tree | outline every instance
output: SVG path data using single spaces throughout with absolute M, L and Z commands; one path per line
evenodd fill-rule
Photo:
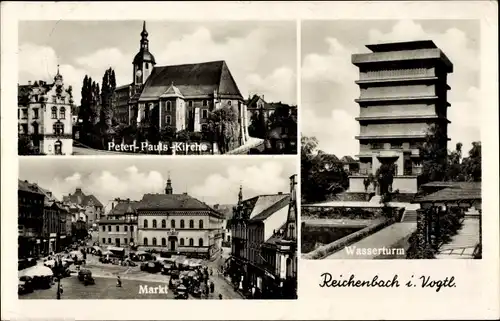
M 477 182 L 481 182 L 482 171 L 481 164 L 482 159 L 481 158 L 481 142 L 477 141 L 472 143 L 472 147 L 469 153 L 469 158 L 464 159 L 462 168 L 464 176 L 467 181 Z
M 382 202 L 386 202 L 389 200 L 393 182 L 395 169 L 394 164 L 388 163 L 382 163 L 380 167 L 377 170 L 376 175 L 376 179 L 380 188 L 380 193 L 382 197 Z
M 102 106 L 100 112 L 100 121 L 108 127 L 110 127 L 112 122 L 112 107 L 114 94 L 116 87 L 116 82 L 114 69 L 110 68 L 105 71 L 102 81 L 101 96 L 101 102 Z
M 432 181 L 441 181 L 446 179 L 446 172 L 448 159 L 447 142 L 447 135 L 442 126 L 432 125 L 426 135 L 424 144 L 419 149 L 420 154 L 422 161 L 422 167 L 421 182 L 424 183 Z
M 240 144 L 239 138 L 241 129 L 238 123 L 238 115 L 235 109 L 230 106 L 225 106 L 209 114 L 208 121 L 208 127 L 212 134 L 221 154 L 223 154 L 239 146 Z
M 455 150 L 449 153 L 448 160 L 446 176 L 446 180 L 453 181 L 464 181 L 465 179 L 462 168 L 462 143 L 457 143 Z
M 301 189 L 302 199 L 306 202 L 312 202 L 325 200 L 329 194 L 334 194 L 345 190 L 348 186 L 348 175 L 345 171 L 335 155 L 325 153 L 317 148 L 318 140 L 314 137 L 301 136 Z

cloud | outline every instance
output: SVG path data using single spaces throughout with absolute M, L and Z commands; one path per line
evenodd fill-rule
M 343 43 L 329 33 L 324 39 L 328 46 L 326 53 L 317 52 L 305 55 L 302 65 L 302 133 L 307 136 L 317 136 L 320 149 L 341 156 L 347 154 L 353 155 L 357 153 L 359 146 L 354 137 L 360 129 L 354 118 L 359 115 L 359 107 L 354 101 L 359 95 L 359 89 L 354 83 L 358 76 L 358 70 L 351 62 L 351 55 L 355 53 L 368 52 L 366 48 Z M 478 84 L 479 53 L 475 48 L 474 40 L 458 28 L 450 28 L 443 32 L 429 32 L 420 24 L 410 20 L 396 22 L 388 33 L 373 28 L 368 31 L 369 43 L 376 43 L 432 39 L 445 53 L 454 64 L 454 73 L 449 75 L 448 82 L 452 88 L 447 97 L 452 106 L 448 109 L 448 117 L 452 122 L 449 128 L 449 135 L 452 139 L 451 148 L 460 140 L 467 149 L 473 141 L 480 139 L 480 108 Z
M 141 172 L 134 165 L 119 172 L 112 173 L 112 172 L 105 170 L 93 172 L 87 176 L 76 173 L 64 178 L 55 178 L 50 185 L 55 195 L 61 197 L 74 192 L 75 188 L 81 188 L 85 194 L 94 194 L 105 206 L 111 200 L 115 198 L 130 198 L 134 200 L 140 200 L 144 194 L 155 192 L 159 193 L 163 191 L 165 179 L 162 174 L 154 170 Z
M 283 175 L 283 166 L 280 162 L 274 161 L 270 161 L 261 164 L 243 168 L 234 166 L 229 167 L 225 174 L 213 174 L 207 177 L 204 182 L 200 185 L 190 189 L 189 193 L 209 204 L 221 203 L 224 204 L 234 204 L 237 200 L 237 195 L 241 184 L 243 187 L 244 198 L 251 197 L 260 194 L 271 194 L 279 192 L 286 192 L 288 187 L 288 180 Z
M 215 41 L 209 29 L 202 27 L 166 43 L 160 36 L 150 36 L 150 44 L 155 44 L 151 50 L 159 66 L 165 65 L 193 63 L 220 60 L 226 61 L 237 84 L 244 97 L 250 93 L 259 92 L 273 100 L 292 103 L 296 103 L 296 83 L 295 72 L 286 66 L 277 66 L 261 73 L 255 73 L 259 68 L 259 64 L 265 59 L 268 52 L 267 42 L 272 38 L 265 30 L 257 28 L 246 35 L 241 37 L 229 37 L 219 41 Z M 115 71 L 118 86 L 127 84 L 132 81 L 132 62 L 136 48 L 129 53 L 114 47 L 105 47 L 89 54 L 72 58 L 73 64 L 66 64 L 61 66 L 61 73 L 64 78 L 65 84 L 74 86 L 74 99 L 76 104 L 80 103 L 82 82 L 85 75 L 89 75 L 95 81 L 101 84 L 104 73 L 107 68 L 112 67 Z M 20 83 L 25 83 L 29 80 L 40 79 L 51 82 L 56 71 L 58 59 L 58 55 L 53 48 L 46 46 L 39 46 L 28 43 L 21 45 L 19 63 Z

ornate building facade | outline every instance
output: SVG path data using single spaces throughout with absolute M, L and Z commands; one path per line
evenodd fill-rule
M 27 85 L 18 85 L 18 115 L 19 135 L 28 139 L 31 145 L 37 153 L 52 155 L 71 155 L 73 151 L 72 126 L 73 125 L 72 116 L 73 99 L 71 87 L 65 87 L 62 76 L 58 69 L 53 84 L 48 84 L 43 81 L 35 81 L 32 85 L 30 81 Z
M 98 232 L 99 236 L 99 241 L 101 245 L 112 245 L 118 247 L 123 247 L 134 246 L 137 241 L 137 208 L 140 202 L 136 201 L 131 201 L 130 199 L 124 200 L 117 199 L 117 204 L 113 206 L 111 210 L 106 216 L 105 218 L 99 220 L 99 228 Z
M 167 182 L 164 194 L 145 194 L 137 207 L 138 227 L 137 243 L 140 249 L 154 250 L 173 255 L 185 255 L 189 257 L 210 258 L 219 252 L 222 246 L 223 226 L 225 219 L 223 215 L 199 200 L 190 196 L 186 193 L 180 194 L 174 194 L 170 177 Z
M 447 83 L 447 74 L 453 72 L 453 65 L 447 57 L 431 40 L 371 45 L 366 46 L 373 52 L 362 54 L 353 54 L 352 63 L 359 68 L 360 79 L 356 82 L 360 89 L 360 96 L 356 101 L 360 107 L 360 115 L 356 118 L 360 126 L 360 134 L 355 138 L 359 140 L 360 150 L 358 157 L 360 162 L 359 175 L 351 176 L 349 191 L 354 192 L 365 192 L 363 181 L 370 174 L 375 175 L 381 164 L 392 164 L 395 169 L 392 189 L 405 193 L 417 193 L 417 177 L 421 172 L 421 161 L 418 148 L 424 142 L 430 125 L 435 125 L 446 137 L 448 127 L 447 110 L 450 105 L 447 101 L 447 93 L 450 88 Z M 442 143 L 445 147 L 447 143 L 445 139 Z
M 192 64 L 157 66 L 155 58 L 149 48 L 148 34 L 145 22 L 141 33 L 140 48 L 132 63 L 132 83 L 118 87 L 115 91 L 115 103 L 114 110 L 115 120 L 129 124 L 135 123 L 141 126 L 153 126 L 160 130 L 169 125 L 177 131 L 186 130 L 192 132 L 199 132 L 206 131 L 210 113 L 222 107 L 232 108 L 237 114 L 239 129 L 238 137 L 240 146 L 248 140 L 248 121 L 246 109 L 243 98 L 233 77 L 225 61 L 216 61 Z

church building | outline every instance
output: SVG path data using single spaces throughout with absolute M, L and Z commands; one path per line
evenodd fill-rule
M 72 112 L 73 100 L 71 87 L 64 87 L 63 77 L 59 72 L 59 68 L 52 84 L 48 84 L 44 81 L 35 81 L 32 85 L 31 81 L 26 85 L 18 85 L 18 127 L 19 136 L 29 138 L 30 144 L 37 153 L 49 155 L 71 155 L 73 151 L 72 126 Z
M 225 60 L 190 64 L 157 66 L 155 58 L 149 48 L 148 34 L 145 21 L 141 33 L 140 48 L 132 62 L 132 83 L 127 85 L 118 87 L 115 91 L 115 105 L 114 109 L 115 119 L 122 123 L 144 125 L 152 125 L 160 130 L 170 125 L 177 131 L 199 132 L 208 130 L 207 125 L 210 113 L 225 106 L 232 108 L 237 112 L 240 129 L 238 138 L 241 146 L 246 142 L 248 135 L 248 124 L 246 108 L 243 98 Z

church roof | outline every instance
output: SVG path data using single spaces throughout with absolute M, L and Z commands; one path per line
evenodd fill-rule
M 243 99 L 243 98 L 233 78 L 225 61 L 215 61 L 211 62 L 154 67 L 151 74 L 145 84 L 139 100 L 147 100 L 156 99 L 166 92 L 173 82 L 185 98 L 204 97 L 212 97 L 216 90 L 218 95 L 224 98 Z
M 179 97 L 184 98 L 184 97 L 181 92 L 177 87 L 172 84 L 171 84 L 165 92 L 160 96 L 166 98 L 173 97 Z
M 134 214 L 139 204 L 139 202 L 138 201 L 126 201 L 116 204 L 113 208 L 108 215 L 115 215 Z

